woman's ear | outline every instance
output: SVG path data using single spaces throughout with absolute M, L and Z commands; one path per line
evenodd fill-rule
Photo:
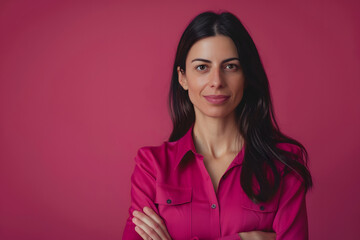
M 177 70 L 179 83 L 183 88 L 184 90 L 188 90 L 187 80 L 185 74 L 184 70 L 181 69 L 179 65 L 177 68 Z

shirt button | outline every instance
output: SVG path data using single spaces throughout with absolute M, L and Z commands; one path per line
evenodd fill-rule
M 264 206 L 260 206 L 260 210 L 263 211 L 265 210 L 265 207 Z
M 211 207 L 213 209 L 217 208 L 216 207 L 216 204 L 212 204 Z
M 173 203 L 172 202 L 171 199 L 168 199 L 167 202 L 169 204 Z

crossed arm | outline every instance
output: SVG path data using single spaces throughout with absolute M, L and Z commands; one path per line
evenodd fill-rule
M 162 219 L 150 208 L 144 206 L 143 212 L 134 210 L 133 215 L 132 222 L 136 225 L 135 230 L 141 237 L 142 239 L 146 240 L 150 239 L 157 240 L 170 240 L 171 238 Z M 252 231 L 250 232 L 245 232 L 239 233 L 239 239 L 244 240 L 276 240 L 276 234 L 272 232 Z

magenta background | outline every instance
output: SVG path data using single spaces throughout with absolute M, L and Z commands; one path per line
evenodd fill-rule
M 360 44 L 360 5 L 358 1 L 220 1 L 107 1 L 0 1 L 0 239 L 120 239 L 127 216 L 130 199 L 130 177 L 134 164 L 133 159 L 138 148 L 145 145 L 159 145 L 170 135 L 171 125 L 166 103 L 173 60 L 180 35 L 192 17 L 204 10 L 228 9 L 240 17 L 251 33 L 257 45 L 269 77 L 277 116 L 282 130 L 302 142 L 309 151 L 315 187 L 307 196 L 310 233 L 311 239 L 354 239 L 358 237 L 358 228 L 360 221 L 359 162 L 360 106 Z

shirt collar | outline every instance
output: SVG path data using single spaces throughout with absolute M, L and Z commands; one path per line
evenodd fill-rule
M 177 148 L 177 152 L 175 160 L 175 164 L 174 169 L 176 169 L 177 168 L 187 152 L 192 151 L 193 155 L 197 155 L 198 154 L 196 151 L 194 143 L 192 134 L 194 125 L 194 123 L 193 123 L 187 132 L 183 137 L 178 140 Z M 244 155 L 245 145 L 245 143 L 243 147 L 240 151 L 235 158 L 232 163 L 232 165 L 239 165 L 242 163 Z
M 193 123 L 187 132 L 183 137 L 178 140 L 177 149 L 176 159 L 175 166 L 175 170 L 181 161 L 184 157 L 187 152 L 192 151 L 195 156 L 196 152 L 196 151 L 193 140 L 192 133 L 194 125 L 194 123 Z

